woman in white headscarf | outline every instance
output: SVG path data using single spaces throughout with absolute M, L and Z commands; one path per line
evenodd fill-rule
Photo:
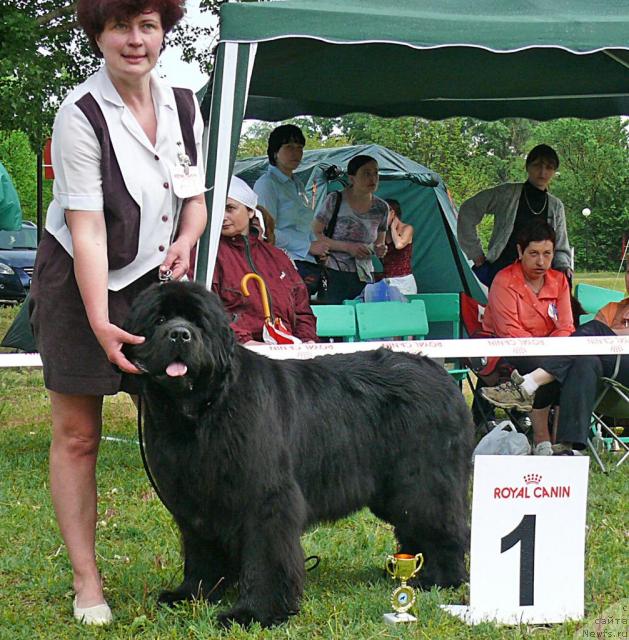
M 309 304 L 308 291 L 295 266 L 283 251 L 262 240 L 253 221 L 257 205 L 257 195 L 243 180 L 234 176 L 231 181 L 227 199 L 212 287 L 221 299 L 226 310 L 232 317 L 231 327 L 240 343 L 249 344 L 262 343 L 265 312 L 261 292 L 255 284 L 249 284 L 249 297 L 241 291 L 241 279 L 248 273 L 253 273 L 261 277 L 264 281 L 274 317 L 280 319 L 288 332 L 303 342 L 316 342 L 316 321 Z

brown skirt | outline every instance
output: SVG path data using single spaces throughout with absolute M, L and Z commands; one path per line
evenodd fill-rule
M 29 315 L 37 346 L 43 363 L 44 381 L 46 388 L 59 393 L 89 395 L 112 395 L 121 390 L 131 393 L 137 393 L 138 387 L 136 376 L 121 373 L 110 363 L 90 327 L 83 302 L 75 279 L 73 259 L 50 233 L 44 232 L 37 254 L 30 294 Z M 109 291 L 109 319 L 115 325 L 122 326 L 134 298 L 152 283 L 158 281 L 158 268 L 152 270 L 120 291 Z

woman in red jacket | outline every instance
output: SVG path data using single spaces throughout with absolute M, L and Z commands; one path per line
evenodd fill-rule
M 212 290 L 219 295 L 227 312 L 232 315 L 231 326 L 239 343 L 247 344 L 263 344 L 263 329 L 265 316 L 261 294 L 256 284 L 249 283 L 248 288 L 251 295 L 247 297 L 241 291 L 241 280 L 246 273 L 256 273 L 264 280 L 274 316 L 280 319 L 289 332 L 303 342 L 316 342 L 316 321 L 309 304 L 308 291 L 294 265 L 284 252 L 261 239 L 252 223 L 257 202 L 257 194 L 242 180 L 235 176 L 231 178 L 212 286 Z
M 565 275 L 550 268 L 554 255 L 555 233 L 549 223 L 536 221 L 523 228 L 517 243 L 518 261 L 498 272 L 489 291 L 488 302 L 483 320 L 483 329 L 487 332 L 504 338 L 568 336 L 574 332 L 569 283 Z M 559 385 L 554 382 L 540 388 L 532 404 L 524 403 L 517 408 L 530 412 L 534 431 L 534 455 L 552 455 L 548 423 L 549 409 L 558 397 Z M 513 382 L 519 383 L 523 375 L 543 366 L 544 357 L 520 357 L 508 356 L 507 361 L 516 367 L 512 377 Z M 490 401 L 489 395 L 494 394 L 493 388 L 485 387 L 480 392 Z

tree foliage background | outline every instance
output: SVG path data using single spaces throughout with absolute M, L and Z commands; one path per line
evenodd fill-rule
M 566 205 L 569 235 L 579 269 L 613 269 L 618 265 L 623 237 L 629 236 L 629 154 L 627 121 L 618 118 L 590 121 L 564 119 L 545 123 L 514 119 L 488 123 L 466 118 L 456 118 L 435 122 L 412 117 L 385 119 L 363 114 L 353 114 L 340 118 L 299 118 L 294 120 L 304 131 L 309 148 L 373 142 L 385 146 L 425 165 L 442 176 L 458 204 L 479 190 L 509 180 L 524 180 L 524 155 L 536 143 L 545 142 L 555 147 L 560 155 L 561 168 L 550 188 Z M 35 153 L 50 134 L 57 106 L 69 90 L 83 80 L 102 63 L 92 55 L 87 41 L 76 23 L 76 0 L 0 0 L 0 157 L 14 179 L 28 220 L 35 218 Z M 204 72 L 210 69 L 210 50 L 199 51 L 194 44 L 200 39 L 215 36 L 211 29 L 195 27 L 184 22 L 169 35 L 169 40 L 181 47 L 183 60 L 196 62 Z M 268 135 L 274 123 L 254 123 L 241 138 L 240 156 L 265 155 Z M 201 10 L 216 13 L 226 0 L 200 0 Z M 481 235 L 488 237 L 492 222 L 489 217 L 481 224 Z M 580 213 L 585 206 L 593 212 L 587 219 Z M 49 201 L 50 186 L 47 182 L 44 203 Z
M 26 133 L 33 149 L 40 149 L 43 141 L 49 136 L 57 107 L 69 90 L 85 79 L 101 65 L 101 61 L 92 54 L 89 44 L 76 20 L 76 0 L 0 0 L 0 130 L 8 131 L 18 129 Z M 212 36 L 212 29 L 188 24 L 183 20 L 168 37 L 169 41 L 182 47 L 182 58 L 187 61 L 196 61 L 201 69 L 208 71 L 210 63 L 210 50 L 197 51 L 195 41 L 205 36 Z M 201 0 L 201 10 L 216 13 L 226 0 Z
M 542 123 L 524 119 L 515 119 L 487 122 L 466 118 L 454 118 L 435 122 L 413 117 L 390 119 L 363 114 L 354 114 L 335 119 L 313 118 L 297 118 L 292 121 L 304 130 L 308 148 L 374 143 L 384 146 L 424 165 L 441 175 L 457 205 L 480 190 L 507 181 L 523 181 L 526 177 L 525 158 L 531 147 L 543 142 L 555 147 L 560 157 L 560 168 L 551 185 L 551 191 L 564 202 L 570 241 L 575 250 L 575 264 L 578 270 L 613 270 L 618 267 L 624 241 L 629 240 L 629 121 L 619 117 L 596 120 L 563 119 Z M 274 125 L 270 123 L 255 123 L 241 138 L 240 157 L 265 155 L 268 135 Z M 486 243 L 491 233 L 494 218 L 487 216 L 480 225 L 480 235 Z M 587 218 L 581 214 L 586 206 L 593 213 Z

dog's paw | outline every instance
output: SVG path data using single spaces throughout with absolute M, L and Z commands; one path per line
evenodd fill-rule
M 191 600 L 193 596 L 189 591 L 177 590 L 165 590 L 160 593 L 157 599 L 157 604 L 165 606 L 170 606 L 183 601 Z
M 464 570 L 458 571 L 447 569 L 441 570 L 433 568 L 433 571 L 429 571 L 408 581 L 409 585 L 416 589 L 424 591 L 430 591 L 433 587 L 444 588 L 457 588 L 467 580 L 467 575 Z
M 231 627 L 232 625 L 236 623 L 244 627 L 246 627 L 258 621 L 253 612 L 243 607 L 235 607 L 235 608 L 219 613 L 217 617 L 218 622 L 222 627 L 227 628 Z
M 262 628 L 270 628 L 281 624 L 287 621 L 290 615 L 295 615 L 291 613 L 282 616 L 276 615 L 274 616 L 257 614 L 245 607 L 234 607 L 234 608 L 218 614 L 217 618 L 218 622 L 222 627 L 227 628 L 236 623 L 244 627 L 247 627 L 258 622 Z

